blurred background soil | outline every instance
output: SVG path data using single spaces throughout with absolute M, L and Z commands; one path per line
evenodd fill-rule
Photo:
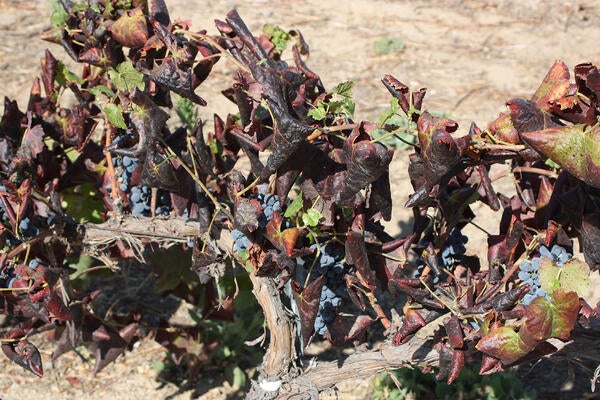
M 460 123 L 459 133 L 466 133 L 472 121 L 483 128 L 503 110 L 506 100 L 512 97 L 531 97 L 555 59 L 564 60 L 571 70 L 576 64 L 586 62 L 600 63 L 600 5 L 594 1 L 521 0 L 517 1 L 388 1 L 355 0 L 346 3 L 319 0 L 291 1 L 239 0 L 206 1 L 166 0 L 172 19 L 189 20 L 194 31 L 204 29 L 215 34 L 214 19 L 223 19 L 230 9 L 236 8 L 253 32 L 259 32 L 266 23 L 276 24 L 285 30 L 296 29 L 301 31 L 311 50 L 307 65 L 321 77 L 326 89 L 344 81 L 353 81 L 357 120 L 376 120 L 389 106 L 390 96 L 380 81 L 388 72 L 415 90 L 427 86 L 425 109 L 446 114 Z M 182 392 L 173 384 L 157 381 L 153 365 L 165 357 L 162 348 L 150 341 L 143 341 L 95 377 L 91 376 L 92 365 L 72 353 L 63 356 L 53 365 L 48 361 L 53 347 L 41 337 L 34 337 L 43 352 L 46 374 L 42 380 L 29 374 L 0 356 L 0 399 L 77 399 L 190 398 L 215 399 L 236 398 L 241 396 L 216 370 L 201 375 L 196 389 Z M 17 100 L 21 110 L 26 107 L 32 80 L 39 72 L 43 51 L 48 47 L 56 57 L 66 61 L 68 57 L 61 47 L 40 40 L 39 35 L 50 28 L 48 2 L 0 1 L 0 94 Z M 397 152 L 391 169 L 392 187 L 395 204 L 392 221 L 387 225 L 391 233 L 397 235 L 410 228 L 411 211 L 402 207 L 412 190 L 406 172 L 406 152 Z M 210 103 L 199 113 L 211 122 L 213 113 L 223 116 L 236 110 L 219 92 L 228 86 L 235 66 L 222 59 L 217 65 L 212 75 L 196 92 Z M 336 395 L 343 399 L 369 398 L 368 382 L 342 384 Z M 474 221 L 484 230 L 495 234 L 500 215 L 475 207 L 474 212 L 482 214 Z M 471 226 L 469 232 L 468 252 L 479 255 L 485 246 L 485 232 Z M 512 193 L 512 178 L 506 177 L 496 181 L 498 189 L 507 194 Z M 569 385 L 567 370 L 558 381 L 551 384 Z

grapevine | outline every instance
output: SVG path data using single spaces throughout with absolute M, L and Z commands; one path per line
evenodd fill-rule
M 0 309 L 13 323 L 2 337 L 3 354 L 30 372 L 43 377 L 43 367 L 35 334 L 52 330 L 57 345 L 51 359 L 84 346 L 95 357 L 94 373 L 101 371 L 139 339 L 152 336 L 169 351 L 175 364 L 185 362 L 192 381 L 226 339 L 212 336 L 213 321 L 236 321 L 240 296 L 252 292 L 257 302 L 244 304 L 264 316 L 267 334 L 263 331 L 264 356 L 248 396 L 283 398 L 307 392 L 312 398 L 342 380 L 405 366 L 435 369 L 436 379 L 454 383 L 464 365 L 478 362 L 481 374 L 489 374 L 557 351 L 555 344 L 590 331 L 600 307 L 591 278 L 600 268 L 600 186 L 599 69 L 589 62 L 574 67 L 574 83 L 567 65 L 557 60 L 531 98 L 509 98 L 506 111 L 483 130 L 473 123 L 465 136 L 458 136 L 455 120 L 430 114 L 425 107 L 425 89 L 414 91 L 390 74 L 381 81 L 392 97 L 392 108 L 376 123 L 354 119 L 353 82 L 342 82 L 329 91 L 306 63 L 308 48 L 300 33 L 268 25 L 264 32 L 253 35 L 235 10 L 215 23 L 219 36 L 193 31 L 186 23 L 172 20 L 163 2 L 125 2 L 109 0 L 90 3 L 60 2 L 64 12 L 53 15 L 54 35 L 48 36 L 84 67 L 78 76 L 47 50 L 26 111 L 7 98 L 0 124 L 0 246 Z M 391 238 L 381 222 L 391 220 L 390 166 L 394 152 L 386 143 L 401 130 L 410 138 L 401 140 L 414 150 L 408 157 L 412 192 L 406 204 L 414 213 L 413 231 L 403 237 Z M 215 115 L 210 133 L 198 116 L 196 106 L 211 106 L 200 94 L 216 62 L 230 63 L 237 69 L 223 93 L 239 107 L 237 115 Z M 487 259 L 467 253 L 464 227 L 473 223 L 475 202 L 503 212 L 497 234 L 488 235 Z M 342 363 L 323 363 L 307 368 L 302 354 L 307 345 L 321 339 L 340 346 L 364 345 Z M 496 191 L 490 170 L 494 164 L 507 165 L 517 193 L 510 196 Z M 259 335 L 261 323 L 249 318 L 250 334 Z M 63 101 L 66 92 L 77 100 L 72 105 Z M 166 123 L 176 114 L 182 124 Z M 373 349 L 373 336 L 383 344 Z M 389 122 L 401 119 L 401 128 Z

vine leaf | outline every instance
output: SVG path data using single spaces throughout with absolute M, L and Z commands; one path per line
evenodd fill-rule
M 44 141 L 43 141 L 45 134 L 42 125 L 36 125 L 28 130 L 25 134 L 22 140 L 21 146 L 17 152 L 17 158 L 29 161 L 34 159 L 43 151 L 44 147 Z
M 135 69 L 131 61 L 126 61 L 121 63 L 116 68 L 111 68 L 108 72 L 110 78 L 116 89 L 130 92 L 135 88 L 139 88 L 142 92 L 145 88 L 144 75 Z
M 93 371 L 94 375 L 98 373 L 117 358 L 121 354 L 125 351 L 129 343 L 135 335 L 138 327 L 138 323 L 134 322 L 117 331 L 111 327 L 102 324 L 97 330 L 93 332 L 94 340 L 88 346 L 88 348 L 95 358 L 95 363 Z
M 315 320 L 318 312 L 322 288 L 324 281 L 324 276 L 322 274 L 312 282 L 298 294 L 295 297 L 298 305 L 301 323 L 301 328 L 303 340 L 303 345 L 307 346 L 313 333 Z
M 460 153 L 458 147 L 451 134 L 458 128 L 458 124 L 450 119 L 435 117 L 424 111 L 419 118 L 417 125 L 418 131 L 418 137 L 425 169 L 425 177 L 427 185 L 431 187 L 438 183 L 440 179 L 454 167 L 460 158 Z
M 372 318 L 368 315 L 359 315 L 354 322 L 352 326 L 348 332 L 346 336 L 346 340 L 350 340 L 356 338 L 370 326 L 374 322 L 378 319 Z
M 507 106 L 509 109 L 511 120 L 514 127 L 520 135 L 527 132 L 531 132 L 563 126 L 552 114 L 545 111 L 537 104 L 533 101 L 521 98 L 514 98 L 507 101 Z
M 583 215 L 579 229 L 582 240 L 582 249 L 586 262 L 594 272 L 600 268 L 600 212 L 596 211 L 595 212 Z
M 464 335 L 458 318 L 456 315 L 452 315 L 449 320 L 444 323 L 445 330 L 448 336 L 448 342 L 453 349 L 459 349 L 463 347 L 464 343 L 464 338 L 463 340 Z
M 520 336 L 512 327 L 503 326 L 492 328 L 488 334 L 481 338 L 475 347 L 480 351 L 486 354 L 499 359 L 506 365 L 511 364 L 527 354 L 536 347 L 534 345 L 524 342 Z
M 235 208 L 235 219 L 234 223 L 235 227 L 243 232 L 254 232 L 259 226 L 258 218 L 261 213 L 261 207 L 260 202 L 256 199 L 240 198 L 240 199 Z
M 362 122 L 358 128 L 354 130 L 344 143 L 344 156 L 347 168 L 347 174 L 344 186 L 338 197 L 343 201 L 348 200 L 366 186 L 377 180 L 383 173 L 387 171 L 393 156 L 393 150 L 389 149 L 381 143 L 377 142 L 374 143 L 370 141 L 369 131 L 376 128 L 376 124 Z
M 37 347 L 26 339 L 11 343 L 3 343 L 1 347 L 5 355 L 12 361 L 39 377 L 43 376 L 42 358 Z
M 536 297 L 526 309 L 525 320 L 520 332 L 520 336 L 525 340 L 533 339 L 539 341 L 554 337 L 564 340 L 568 339 L 571 332 L 575 325 L 580 307 L 579 296 L 574 292 L 559 288 L 552 293 L 550 300 L 543 297 Z
M 531 99 L 531 103 L 535 104 L 543 110 L 548 111 L 553 111 L 557 108 L 557 104 L 562 101 L 568 94 L 572 86 L 569 82 L 569 72 L 565 63 L 561 61 L 555 61 L 540 85 Z M 519 135 L 521 131 L 514 126 L 510 113 L 501 113 L 499 117 L 488 125 L 490 131 L 498 138 L 509 143 L 517 144 L 521 142 Z
M 303 214 L 302 215 L 302 220 L 304 224 L 311 227 L 317 227 L 319 220 L 324 217 L 323 216 L 318 210 L 314 208 L 310 208 Z
M 268 58 L 265 50 L 254 37 L 237 12 L 233 10 L 227 14 L 226 23 L 218 22 L 217 27 L 225 37 L 231 37 L 233 32 L 241 42 L 238 47 L 232 45 L 230 49 L 233 56 L 249 68 L 255 80 L 262 85 L 262 97 L 267 100 L 268 106 L 274 117 L 273 136 L 271 144 L 272 152 L 268 158 L 264 169 L 260 174 L 262 180 L 265 181 L 284 164 L 287 159 L 296 152 L 308 136 L 313 132 L 314 128 L 302 122 L 290 112 L 291 108 L 286 94 L 291 91 L 295 91 L 294 84 L 289 79 L 300 82 L 306 81 L 305 77 L 299 74 L 291 74 L 288 68 L 282 69 L 281 65 Z
M 122 110 L 120 106 L 116 104 L 112 103 L 108 103 L 103 107 L 103 111 L 106 116 L 108 120 L 113 126 L 123 129 L 127 130 L 127 125 L 123 116 Z
M 410 159 L 409 174 L 415 192 L 406 204 L 407 208 L 427 204 L 429 200 L 427 195 L 435 186 L 439 184 L 442 178 L 456 167 L 461 156 L 459 148 L 451 134 L 459 127 L 456 122 L 445 118 L 435 117 L 424 111 L 420 116 L 417 123 L 420 152 L 412 154 Z
M 352 264 L 356 266 L 356 273 L 361 284 L 372 291 L 376 290 L 376 286 L 370 265 L 364 238 L 359 232 L 352 231 L 348 234 L 345 246 L 346 261 L 348 264 Z
M 270 242 L 279 250 L 285 252 L 288 257 L 292 257 L 294 253 L 294 248 L 300 233 L 300 229 L 295 227 L 284 229 L 286 230 L 281 231 L 281 224 L 283 219 L 281 215 L 278 211 L 274 211 L 272 219 L 268 223 L 265 230 L 265 235 Z
M 141 8 L 137 8 L 133 10 L 127 11 L 108 28 L 116 41 L 127 47 L 134 48 L 143 46 L 148 41 L 148 28 L 145 17 Z
M 554 63 L 531 99 L 534 102 L 547 111 L 554 102 L 562 98 L 567 95 L 571 86 L 569 81 L 570 77 L 569 71 L 567 66 L 563 61 L 557 60 Z
M 162 149 L 157 142 L 152 143 L 144 161 L 144 164 L 140 178 L 140 184 L 169 191 L 177 194 L 181 189 L 181 185 L 175 173 L 174 167 L 170 160 L 163 153 Z
M 486 354 L 483 354 L 482 358 L 481 367 L 479 371 L 479 375 L 488 375 L 503 371 L 504 369 L 500 360 L 497 359 Z
M 172 58 L 169 57 L 164 59 L 160 65 L 152 69 L 145 72 L 153 81 L 165 87 L 183 97 L 188 99 L 197 104 L 204 106 L 207 104 L 205 100 L 199 96 L 195 94 L 193 87 L 193 72 L 191 68 L 184 70 L 180 69 Z
M 587 297 L 590 293 L 591 286 L 590 273 L 590 269 L 587 263 L 581 261 L 574 258 L 568 260 L 563 267 L 558 267 L 550 260 L 546 258 L 542 258 L 540 266 L 540 281 L 542 289 L 550 295 L 556 288 L 562 288 L 566 290 L 576 292 L 581 297 Z
M 409 336 L 416 332 L 417 330 L 426 325 L 426 321 L 416 309 L 412 308 L 408 308 L 405 313 L 402 326 L 394 335 L 392 343 L 396 346 L 406 342 L 408 340 Z
M 209 243 L 203 251 L 201 250 L 202 246 L 194 245 L 190 268 L 194 270 L 197 274 L 201 284 L 206 284 L 211 280 L 221 278 L 225 273 L 225 264 L 221 252 L 219 248 Z
M 528 132 L 520 132 L 523 140 L 538 152 L 549 158 L 573 175 L 593 187 L 600 188 L 600 125 L 590 128 L 584 125 L 573 125 L 532 131 Z

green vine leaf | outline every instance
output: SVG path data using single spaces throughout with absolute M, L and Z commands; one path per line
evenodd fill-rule
M 319 100 L 316 107 L 314 107 L 308 111 L 307 115 L 317 121 L 320 121 L 325 119 L 326 118 L 328 109 L 327 104 L 320 100 Z
M 542 288 L 546 293 L 550 294 L 555 290 L 559 288 L 575 292 L 581 297 L 587 297 L 590 293 L 591 289 L 590 270 L 588 264 L 575 258 L 571 258 L 565 263 L 563 267 L 558 267 L 547 258 L 542 258 L 540 264 L 540 283 Z
M 97 85 L 93 87 L 88 89 L 89 92 L 96 97 L 102 94 L 111 99 L 114 99 L 116 96 L 115 92 L 106 86 L 104 85 Z
M 271 24 L 266 24 L 263 28 L 263 32 L 268 36 L 270 41 L 274 44 L 276 52 L 282 53 L 286 49 L 289 42 L 292 38 L 292 36 L 279 27 Z
M 303 201 L 302 192 L 300 192 L 296 198 L 290 203 L 285 212 L 284 215 L 285 218 L 290 218 L 300 211 L 303 207 Z
M 145 89 L 144 74 L 136 70 L 130 61 L 126 61 L 118 65 L 116 69 L 111 68 L 108 73 L 111 80 L 114 85 L 118 90 L 131 92 L 136 87 L 142 91 Z
M 75 83 L 81 86 L 85 82 L 82 78 L 71 72 L 63 62 L 57 60 L 57 68 L 56 72 L 55 81 L 62 87 L 66 87 L 70 83 Z
M 114 126 L 122 129 L 126 129 L 128 128 L 123 116 L 122 110 L 120 106 L 113 103 L 109 103 L 104 106 L 103 110 L 109 122 Z
M 354 85 L 354 81 L 347 81 L 339 83 L 333 90 L 333 93 L 337 94 L 341 96 L 349 98 L 352 97 L 352 90 Z
M 304 224 L 310 227 L 314 227 L 317 226 L 319 221 L 323 216 L 319 211 L 313 208 L 309 208 L 307 212 L 302 215 L 302 220 Z

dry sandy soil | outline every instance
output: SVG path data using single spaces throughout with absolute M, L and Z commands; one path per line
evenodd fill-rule
M 600 5 L 593 0 L 571 1 L 512 0 L 500 1 L 441 1 L 357 0 L 342 2 L 317 0 L 272 2 L 264 0 L 206 1 L 166 0 L 172 18 L 190 20 L 194 29 L 205 29 L 215 34 L 213 19 L 223 19 L 227 11 L 235 7 L 255 33 L 266 23 L 276 23 L 284 29 L 300 29 L 311 48 L 309 66 L 322 77 L 325 86 L 330 88 L 343 81 L 355 81 L 356 118 L 375 120 L 388 106 L 390 97 L 379 81 L 385 73 L 390 73 L 413 88 L 427 87 L 426 108 L 433 111 L 450 113 L 460 124 L 460 130 L 467 131 L 471 120 L 484 127 L 503 110 L 505 101 L 512 96 L 531 96 L 555 59 L 562 59 L 571 67 L 580 62 L 600 62 Z M 72 354 L 64 356 L 52 367 L 48 361 L 52 346 L 42 344 L 46 375 L 41 381 L 0 357 L 0 396 L 1 400 L 26 398 L 38 400 L 61 398 L 69 399 L 188 398 L 221 399 L 242 396 L 213 374 L 202 375 L 200 388 L 180 393 L 175 385 L 157 382 L 151 366 L 164 355 L 160 347 L 145 341 L 93 379 L 90 375 L 91 366 Z M 25 107 L 32 78 L 39 72 L 39 60 L 46 46 L 59 58 L 68 59 L 62 48 L 40 41 L 39 34 L 50 28 L 47 2 L 0 1 L 0 80 L 2 93 Z M 399 152 L 392 166 L 393 190 L 397 204 L 390 230 L 398 234 L 407 224 L 409 213 L 401 207 L 411 190 L 405 172 L 405 154 Z M 224 100 L 217 100 L 217 93 L 226 86 L 234 66 L 222 61 L 210 80 L 199 89 L 199 94 L 209 100 L 209 105 L 200 114 L 210 118 L 214 112 L 224 115 L 233 108 Z M 368 383 L 341 386 L 338 398 L 350 399 L 369 398 Z M 374 43 L 382 38 L 403 40 L 405 50 L 385 55 L 376 53 Z M 499 215 L 487 214 L 478 223 L 490 232 L 495 232 Z M 480 234 L 471 239 L 469 251 L 475 253 L 482 251 L 483 239 Z M 509 191 L 511 181 L 499 182 Z

